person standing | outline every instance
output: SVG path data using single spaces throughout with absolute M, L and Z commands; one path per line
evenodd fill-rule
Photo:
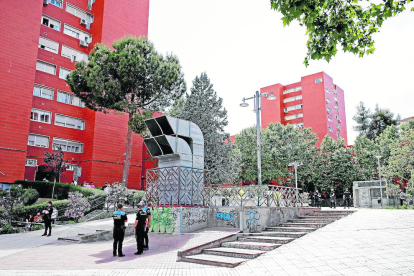
M 143 205 L 141 202 L 137 205 L 138 211 L 136 215 L 136 220 L 134 226 L 133 230 L 132 228 L 133 233 L 135 229 L 135 235 L 137 243 L 137 252 L 133 254 L 138 255 L 139 255 L 143 253 L 144 243 L 144 237 L 146 228 L 148 225 L 148 219 L 147 212 L 143 211 Z
M 144 206 L 143 211 L 145 211 L 147 214 L 148 221 L 147 225 L 145 229 L 144 236 L 144 243 L 143 247 L 144 251 L 150 250 L 149 249 L 149 242 L 148 235 L 149 229 L 151 226 L 151 205 L 149 202 L 148 204 Z M 144 204 L 143 200 L 142 203 Z
M 32 215 L 28 215 L 28 216 L 25 221 L 25 231 L 27 232 L 31 230 L 31 226 L 33 221 L 33 217 Z
M 347 187 L 346 189 L 343 196 L 344 200 L 344 210 L 347 206 L 348 208 L 349 209 L 351 197 L 351 193 L 349 191 Z
M 123 257 L 125 256 L 122 251 L 124 237 L 125 235 L 125 231 L 126 227 L 125 224 L 128 220 L 127 216 L 123 210 L 123 205 L 118 203 L 117 208 L 118 210 L 114 212 L 112 217 L 113 217 L 114 222 L 113 235 L 114 240 L 113 245 L 113 256 L 116 257 L 118 252 L 118 257 Z
M 401 191 L 399 196 L 400 202 L 400 206 L 403 206 L 404 205 L 405 195 L 403 191 Z
M 53 202 L 49 201 L 46 206 L 45 210 L 42 211 L 43 215 L 42 216 L 45 226 L 44 225 L 45 230 L 44 234 L 41 236 L 51 236 L 51 224 L 52 220 L 51 218 L 53 211 L 52 207 L 52 203 Z M 49 228 L 49 232 L 47 235 L 47 231 Z
M 336 201 L 336 196 L 334 191 L 335 190 L 331 189 L 330 196 L 330 208 L 336 208 L 336 204 L 335 199 Z
M 314 198 L 316 207 L 321 208 L 321 196 L 317 189 L 316 189 L 314 193 Z
M 57 219 L 58 215 L 58 211 L 56 207 L 54 205 L 53 207 L 53 211 L 51 216 L 52 224 L 54 224 Z

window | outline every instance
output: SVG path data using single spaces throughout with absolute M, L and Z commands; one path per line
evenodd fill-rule
M 300 123 L 290 124 L 293 126 L 299 128 L 303 128 L 304 127 L 304 123 L 302 122 Z
M 58 7 L 62 8 L 63 4 L 62 6 L 62 0 L 49 0 L 50 4 L 54 5 Z
M 57 96 L 57 101 L 60 102 L 64 103 L 81 107 L 83 107 L 85 106 L 83 102 L 81 101 L 79 97 L 78 97 L 73 94 L 61 91 L 58 91 Z
M 60 27 L 61 25 L 60 21 L 54 19 L 50 17 L 43 15 L 42 14 L 42 19 L 41 24 L 42 24 L 51 28 L 55 30 L 60 31 Z
M 58 53 L 59 43 L 53 41 L 42 37 L 39 37 L 39 43 L 38 47 L 40 48 L 57 54 Z
M 50 123 L 51 121 L 51 117 L 52 113 L 48 111 L 45 111 L 36 109 L 32 109 L 31 111 L 31 115 L 30 119 L 33 121 L 41 122 L 46 123 Z
M 302 88 L 300 85 L 299 87 L 293 88 L 288 89 L 283 91 L 283 93 L 284 95 L 290 93 L 300 91 L 302 90 Z
M 333 129 L 330 127 L 328 127 L 328 130 L 331 132 L 333 132 Z
M 62 48 L 61 55 L 64 57 L 71 59 L 71 61 L 87 61 L 88 59 L 88 55 L 86 55 L 86 54 L 76 50 L 63 45 Z
M 331 93 L 329 89 L 327 88 L 325 89 L 326 93 L 330 94 Z
M 37 160 L 35 159 L 26 159 L 26 162 L 25 166 L 36 167 L 37 165 Z
M 66 24 L 64 24 L 64 33 L 68 35 L 76 38 L 85 42 L 90 43 L 92 42 L 92 36 L 89 34 L 71 26 Z
M 334 89 L 333 92 L 334 94 L 338 94 L 338 93 L 337 89 Z
M 327 108 L 327 112 L 329 115 L 332 111 L 328 106 Z
M 57 125 L 75 129 L 84 130 L 85 123 L 83 120 L 76 118 L 63 115 L 59 114 L 56 114 L 55 117 L 55 125 Z
M 335 106 L 335 108 L 339 113 L 340 108 L 337 106 Z
M 317 78 L 319 79 L 315 79 L 315 83 L 321 83 L 322 82 L 322 78 Z
M 332 103 L 331 102 L 331 101 L 328 97 L 326 100 L 327 105 L 328 104 Z
M 91 10 L 92 10 L 92 6 L 95 2 L 95 0 L 88 0 L 88 9 Z
M 92 23 L 93 21 L 93 15 L 69 3 L 67 3 L 66 10 L 69 13 L 81 19 L 85 19 L 87 22 L 88 23 Z
M 60 147 L 62 151 L 77 153 L 82 153 L 83 151 L 83 144 L 79 142 L 75 141 L 68 140 L 59 138 L 53 138 L 53 149 L 57 149 Z
M 333 121 L 332 118 L 328 117 L 328 121 L 331 122 Z
M 34 134 L 29 134 L 28 141 L 28 145 L 30 146 L 34 146 L 48 148 L 49 146 L 49 138 L 45 136 Z
M 287 98 L 283 100 L 284 103 L 291 102 L 296 100 L 300 100 L 302 99 L 302 95 L 297 95 L 299 96 L 291 97 Z
M 36 70 L 40 71 L 54 75 L 56 74 L 56 65 L 55 65 L 38 60 L 37 61 L 36 66 Z
M 66 170 L 73 171 L 78 169 L 79 168 L 78 165 L 71 164 L 65 163 L 64 166 L 66 169 Z
M 284 112 L 286 113 L 290 111 L 299 109 L 303 108 L 303 105 L 302 104 L 298 104 L 300 105 L 296 105 L 287 107 L 284 108 Z
M 338 131 L 336 134 L 338 138 L 341 138 L 341 135 Z
M 59 78 L 64 79 L 68 78 L 67 77 L 72 71 L 68 69 L 61 67 L 60 66 Z
M 337 129 L 340 130 L 341 130 L 341 126 L 338 124 L 336 124 Z
M 41 97 L 46 99 L 53 100 L 53 96 L 54 90 L 51 88 L 46 87 L 37 85 L 34 85 L 33 94 L 34 96 Z
M 337 97 L 334 97 L 335 102 L 339 103 L 339 101 Z
M 298 113 L 300 114 L 296 114 L 285 116 L 285 119 L 286 121 L 291 120 L 298 118 L 302 118 L 303 117 L 303 113 Z

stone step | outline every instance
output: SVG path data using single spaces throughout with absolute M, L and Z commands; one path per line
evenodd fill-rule
M 280 244 L 284 244 L 292 241 L 296 239 L 292 238 L 286 237 L 280 237 L 262 236 L 241 236 L 243 237 L 238 237 L 238 241 L 246 241 L 263 242 Z
M 215 248 L 205 249 L 203 251 L 204 254 L 222 256 L 239 258 L 248 259 L 252 259 L 256 258 L 262 254 L 266 253 L 265 252 L 260 250 L 248 249 L 235 248 L 223 247 L 219 247 Z
M 328 224 L 326 223 L 309 223 L 303 222 L 305 223 L 284 223 L 279 225 L 282 227 L 308 227 L 319 228 L 323 227 Z
M 58 237 L 58 240 L 69 242 L 78 243 L 82 242 L 81 241 L 81 240 L 80 236 L 75 236 L 73 237 Z
M 336 215 L 331 215 L 327 216 L 329 215 L 324 216 L 320 215 L 322 216 L 299 216 L 296 218 L 301 219 L 323 219 L 336 220 L 342 218 L 342 216 L 340 215 L 334 216 Z
M 265 231 L 271 231 L 288 232 L 294 233 L 301 232 L 306 232 L 308 233 L 316 230 L 318 228 L 312 227 L 284 227 L 279 226 L 275 227 L 267 227 L 266 226 Z
M 286 222 L 293 223 L 323 223 L 328 224 L 333 222 L 335 220 L 317 219 L 291 219 L 293 220 L 289 220 Z
M 289 232 L 271 231 L 266 231 L 265 229 L 265 231 L 257 233 L 239 233 L 239 235 L 246 236 L 262 236 L 260 235 L 266 236 L 285 237 L 298 238 L 303 236 L 307 234 L 306 232 Z
M 232 242 L 226 242 L 221 244 L 222 247 L 235 248 L 249 249 L 265 251 L 270 251 L 281 246 L 283 244 L 267 243 L 260 242 L 240 241 L 234 241 Z
M 195 263 L 209 265 L 210 265 L 233 268 L 246 261 L 247 261 L 247 259 L 231 257 L 219 256 L 215 255 L 203 254 L 198 254 L 196 255 L 186 256 L 181 258 L 181 261 Z
M 344 210 L 346 209 L 342 210 L 328 211 L 314 211 L 313 215 L 319 215 L 317 216 L 324 215 L 348 215 L 353 213 L 357 211 Z

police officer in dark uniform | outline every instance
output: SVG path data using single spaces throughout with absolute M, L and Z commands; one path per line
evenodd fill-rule
M 151 204 L 149 203 L 142 209 L 147 213 L 148 221 L 147 227 L 145 228 L 144 237 L 144 251 L 150 250 L 149 249 L 149 242 L 148 235 L 149 229 L 151 226 Z
M 351 195 L 351 194 L 348 190 L 348 188 L 346 188 L 346 192 L 345 190 L 343 197 L 344 197 L 344 210 L 347 206 L 349 210 Z
M 113 256 L 116 257 L 118 252 L 118 257 L 123 257 L 125 256 L 122 251 L 123 242 L 126 228 L 125 224 L 128 220 L 127 216 L 126 215 L 124 211 L 123 213 L 123 205 L 118 203 L 117 208 L 118 210 L 113 213 L 114 226 L 113 233 L 114 242 L 113 243 Z
M 135 222 L 133 232 L 135 229 L 135 235 L 137 243 L 137 252 L 133 254 L 138 255 L 139 255 L 143 253 L 144 243 L 144 237 L 146 229 L 147 226 L 148 228 L 148 217 L 147 212 L 143 211 L 143 205 L 141 202 L 137 205 L 138 211 L 136 215 L 136 220 Z
M 334 191 L 335 190 L 331 189 L 330 196 L 330 208 L 336 208 L 336 204 L 335 199 L 336 201 L 336 196 Z
M 315 190 L 314 194 L 314 198 L 316 207 L 321 208 L 321 196 L 318 191 L 319 190 Z
M 52 221 L 51 216 L 53 212 L 52 203 L 50 200 L 47 204 L 47 207 L 42 211 L 43 215 L 42 216 L 45 226 L 45 231 L 43 235 L 41 236 L 45 236 L 47 235 L 48 237 L 51 236 L 51 228 L 52 230 L 51 223 Z M 49 229 L 49 234 L 47 234 L 47 230 Z

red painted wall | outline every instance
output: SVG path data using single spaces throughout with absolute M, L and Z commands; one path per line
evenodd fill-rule
M 24 176 L 26 148 L 29 130 L 29 119 L 32 102 L 32 97 L 33 85 L 35 77 L 35 71 L 38 41 L 38 35 L 40 27 L 40 20 L 42 5 L 42 1 L 32 1 L 17 0 L 13 1 L 0 1 L 0 36 L 2 40 L 2 50 L 0 54 L 0 103 L 1 107 L 0 118 L 0 182 L 12 182 L 18 178 L 22 179 Z
M 275 100 L 269 100 L 263 97 L 262 96 L 261 103 L 262 108 L 261 113 L 261 124 L 264 129 L 272 122 L 281 122 L 282 119 L 281 102 L 283 87 L 281 84 L 276 84 L 274 85 L 268 86 L 260 89 L 260 93 L 262 94 L 266 92 L 273 92 L 277 99 Z M 251 100 L 248 104 L 253 104 Z

